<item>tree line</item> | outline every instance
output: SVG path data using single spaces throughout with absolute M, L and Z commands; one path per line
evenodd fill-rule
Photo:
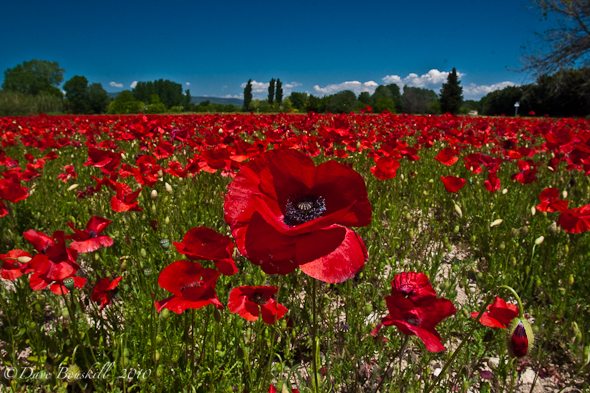
M 114 96 L 107 93 L 100 83 L 91 83 L 85 76 L 75 75 L 62 85 L 64 70 L 55 62 L 40 60 L 30 60 L 6 70 L 0 94 L 0 115 L 24 115 L 36 113 L 72 113 L 76 114 L 127 113 L 228 112 L 325 112 L 340 113 L 357 112 L 429 114 L 447 113 L 466 114 L 473 111 L 485 115 L 514 115 L 517 102 L 519 115 L 578 116 L 590 116 L 590 68 L 562 69 L 552 74 L 542 74 L 534 83 L 518 86 L 510 86 L 490 93 L 479 100 L 464 100 L 461 83 L 454 67 L 449 74 L 439 93 L 429 89 L 391 84 L 378 86 L 373 93 L 363 92 L 357 96 L 353 91 L 347 90 L 320 97 L 303 92 L 292 92 L 288 97 L 284 97 L 283 84 L 279 78 L 272 78 L 268 85 L 267 99 L 253 99 L 251 80 L 245 85 L 243 107 L 218 104 L 207 101 L 198 104 L 192 103 L 190 91 L 183 89 L 181 84 L 165 79 L 138 82 L 131 90 L 125 90 Z

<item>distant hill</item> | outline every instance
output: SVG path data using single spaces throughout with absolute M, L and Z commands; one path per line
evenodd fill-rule
M 234 98 L 211 97 L 205 96 L 191 96 L 191 103 L 196 104 L 203 102 L 208 101 L 213 104 L 234 105 L 240 107 L 244 104 L 242 99 Z M 108 95 L 112 100 L 119 94 L 116 92 L 109 92 Z

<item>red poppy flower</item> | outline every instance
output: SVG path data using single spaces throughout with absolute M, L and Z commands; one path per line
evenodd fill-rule
M 316 167 L 311 159 L 302 153 L 292 150 L 274 150 L 243 166 L 229 186 L 224 205 L 225 218 L 231 229 L 239 251 L 269 274 L 287 274 L 299 267 L 304 273 L 324 282 L 335 283 L 350 279 L 362 268 L 367 257 L 365 245 L 357 234 L 345 226 L 364 226 L 369 224 L 371 219 L 371 209 L 363 179 L 358 173 L 346 166 L 331 160 Z
M 218 308 L 224 308 L 217 297 L 215 290 L 216 283 L 220 273 L 213 269 L 204 268 L 198 263 L 185 260 L 181 260 L 172 263 L 162 270 L 158 278 L 158 285 L 162 288 L 172 293 L 171 297 L 155 302 L 156 311 L 160 312 L 164 308 L 181 315 L 186 309 L 198 309 L 210 304 Z
M 10 177 L 8 178 L 0 178 L 0 200 L 3 199 L 15 203 L 26 199 L 29 195 L 27 188 L 23 187 L 19 179 L 14 177 Z
M 397 171 L 400 166 L 400 163 L 392 157 L 381 157 L 376 160 L 376 166 L 370 168 L 372 173 L 377 179 L 381 180 L 385 180 L 395 178 Z
M 65 183 L 71 179 L 75 179 L 79 176 L 78 175 L 75 170 L 74 166 L 70 164 L 71 165 L 65 165 L 63 168 L 63 172 L 59 174 L 58 174 L 57 178 L 63 182 Z
M 415 302 L 425 299 L 428 301 L 436 298 L 436 294 L 426 274 L 413 272 L 401 272 L 403 273 L 396 274 L 391 283 L 392 291 L 392 295 L 400 295 Z
M 17 249 L 7 251 L 9 252 L 5 254 L 0 254 L 0 277 L 7 280 L 14 280 L 22 276 L 23 272 L 27 265 L 28 261 L 30 261 L 31 257 L 29 253 L 23 250 Z
M 518 160 L 517 164 L 520 171 L 512 176 L 512 179 L 517 181 L 522 184 L 528 184 L 534 182 L 537 178 L 536 176 L 537 172 L 537 168 L 532 160 Z
M 100 304 L 100 308 L 101 310 L 110 303 L 122 278 L 123 277 L 119 276 L 111 280 L 109 277 L 101 278 L 95 285 L 92 291 L 91 300 L 95 302 Z
M 562 211 L 557 221 L 558 225 L 562 227 L 566 232 L 576 234 L 585 232 L 590 231 L 590 204 L 589 204 L 576 208 L 567 209 Z
M 435 159 L 445 166 L 451 166 L 455 164 L 459 159 L 459 158 L 456 154 L 454 149 L 449 147 L 447 147 L 443 149 L 435 156 Z
M 29 279 L 30 289 L 37 290 L 41 290 L 49 287 L 51 291 L 57 294 L 63 294 L 69 291 L 63 282 L 67 279 L 72 278 L 74 282 L 74 287 L 80 288 L 85 285 L 86 279 L 75 275 L 80 268 L 76 261 L 78 255 L 77 251 L 65 246 L 65 236 L 63 231 L 55 231 L 51 237 L 41 232 L 33 230 L 28 230 L 23 235 L 33 246 L 39 253 L 32 258 L 25 268 L 23 269 L 25 273 L 32 273 Z
M 536 207 L 537 211 L 553 213 L 558 211 L 561 212 L 567 209 L 568 205 L 568 201 L 560 199 L 560 193 L 559 189 L 555 188 L 544 188 L 539 195 L 540 203 Z
M 241 286 L 232 289 L 229 294 L 228 305 L 229 311 L 236 314 L 249 321 L 256 321 L 261 314 L 264 323 L 272 324 L 283 317 L 289 309 L 276 301 L 274 297 L 277 292 L 278 288 L 274 286 Z
M 445 348 L 441 341 L 441 337 L 435 328 L 442 320 L 454 314 L 456 310 L 452 302 L 447 299 L 439 298 L 435 298 L 428 301 L 420 301 L 417 303 L 401 295 L 394 294 L 386 297 L 386 301 L 389 312 L 387 316 L 383 318 L 382 323 L 385 326 L 395 325 L 404 334 L 418 336 L 424 344 L 427 350 L 431 352 L 439 352 L 445 350 Z
M 519 307 L 515 304 L 508 303 L 497 295 L 494 302 L 487 307 L 487 311 L 483 313 L 479 321 L 484 326 L 494 328 L 505 328 L 509 325 L 511 321 L 519 315 Z M 475 318 L 479 315 L 479 312 L 472 312 L 470 317 Z
M 112 221 L 98 216 L 92 216 L 88 222 L 85 230 L 79 230 L 74 227 L 73 223 L 68 223 L 68 225 L 75 233 L 68 237 L 74 240 L 70 245 L 70 247 L 80 253 L 87 253 L 95 251 L 103 247 L 108 247 L 112 246 L 114 242 L 112 238 L 107 235 L 100 235 Z
M 182 242 L 173 242 L 178 252 L 186 256 L 191 259 L 206 260 L 214 261 L 219 271 L 225 275 L 232 275 L 238 272 L 235 262 L 233 258 L 234 245 L 231 239 L 227 236 L 220 234 L 214 230 L 203 226 L 192 228 L 185 234 Z
M 116 195 L 112 196 L 111 201 L 111 206 L 112 210 L 116 212 L 135 211 L 140 211 L 143 209 L 139 205 L 137 199 L 142 190 L 141 188 L 140 188 L 133 192 L 129 186 L 123 183 L 115 183 L 116 191 Z
M 269 387 L 268 393 L 276 393 L 278 392 L 275 386 L 271 384 Z M 291 391 L 291 393 L 299 393 L 299 390 L 296 388 L 292 388 Z M 285 387 L 283 386 L 282 392 L 285 392 Z
M 446 190 L 451 193 L 455 193 L 459 191 L 466 184 L 466 180 L 460 177 L 450 176 L 441 176 L 440 178 L 443 183 Z
M 488 191 L 493 193 L 501 189 L 501 184 L 500 180 L 495 172 L 491 172 L 488 174 L 488 178 L 484 181 L 484 186 Z

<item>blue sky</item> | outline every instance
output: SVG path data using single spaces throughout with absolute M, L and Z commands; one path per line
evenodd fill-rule
M 548 27 L 532 0 L 398 1 L 301 0 L 297 2 L 244 0 L 193 1 L 189 0 L 143 1 L 128 0 L 74 1 L 2 0 L 0 11 L 0 71 L 34 58 L 56 61 L 65 69 L 65 81 L 75 75 L 84 75 L 92 82 L 100 82 L 109 91 L 128 89 L 133 82 L 162 78 L 174 80 L 190 88 L 192 95 L 227 96 L 241 97 L 243 83 L 250 78 L 256 81 L 255 90 L 262 97 L 265 93 L 265 85 L 271 77 L 282 79 L 287 94 L 292 90 L 321 95 L 348 88 L 356 92 L 373 90 L 377 84 L 397 83 L 438 89 L 453 66 L 460 72 L 466 98 L 478 97 L 496 87 L 530 82 L 534 77 L 518 71 L 523 56 L 539 45 L 535 32 L 543 32 Z

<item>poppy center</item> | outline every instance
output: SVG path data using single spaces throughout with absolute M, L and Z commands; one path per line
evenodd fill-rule
M 319 217 L 325 213 L 326 207 L 325 199 L 321 196 L 307 196 L 296 201 L 288 200 L 285 206 L 284 222 L 289 226 L 296 226 L 312 220 Z
M 420 324 L 420 319 L 417 317 L 412 315 L 408 317 L 407 316 L 406 320 L 408 323 L 414 326 L 419 326 Z
M 266 303 L 266 299 L 264 295 L 260 293 L 254 293 L 251 298 L 251 300 L 255 303 L 259 305 L 262 305 Z

